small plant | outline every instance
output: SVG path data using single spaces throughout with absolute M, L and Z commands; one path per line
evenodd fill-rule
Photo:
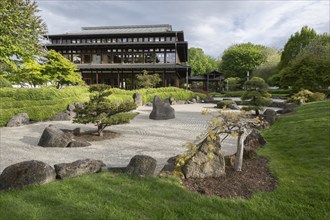
M 224 100 L 217 103 L 217 108 L 224 108 L 228 106 L 229 105 L 234 104 L 236 103 L 232 100 Z
M 111 87 L 107 85 L 97 84 L 99 85 L 91 85 L 90 88 L 91 96 L 89 102 L 84 103 L 83 107 L 79 107 L 75 109 L 76 115 L 73 121 L 75 123 L 80 123 L 84 124 L 93 123 L 97 126 L 97 132 L 99 136 L 103 136 L 103 132 L 106 127 L 113 125 L 121 124 L 129 122 L 131 118 L 126 113 L 136 108 L 135 104 L 131 102 L 124 102 L 119 104 L 108 101 L 107 98 L 111 93 L 108 89 Z
M 11 89 L 12 85 L 7 79 L 0 75 L 0 88 L 9 87 L 10 87 Z
M 302 88 L 302 90 L 290 97 L 287 101 L 287 102 L 292 103 L 301 104 L 316 101 L 321 101 L 325 99 L 326 95 L 323 93 L 318 92 L 314 93 L 308 90 L 303 90 Z
M 268 87 L 264 80 L 261 78 L 257 77 L 253 77 L 253 78 L 245 83 L 245 87 L 246 91 L 245 92 L 241 98 L 244 101 L 246 101 L 242 103 L 249 105 L 243 109 L 246 110 L 255 110 L 257 116 L 258 114 L 259 116 L 259 110 L 262 110 L 264 105 L 265 106 L 272 102 L 271 98 L 268 98 L 272 95 L 267 92 Z

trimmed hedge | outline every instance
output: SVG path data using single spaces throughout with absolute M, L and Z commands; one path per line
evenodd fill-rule
M 150 102 L 154 101 L 153 100 L 154 96 L 158 96 L 162 99 L 164 99 L 172 97 L 176 100 L 189 100 L 197 96 L 196 95 L 195 93 L 191 91 L 178 88 L 174 87 L 165 87 L 161 88 L 151 88 L 147 89 L 131 90 L 123 90 L 115 88 L 109 90 L 112 92 L 108 99 L 115 102 L 123 102 L 129 100 L 129 101 L 133 101 L 133 94 L 137 92 L 141 93 L 143 101 L 143 103 Z
M 10 118 L 15 115 L 19 113 L 27 113 L 32 121 L 39 121 L 46 120 L 52 117 L 56 114 L 66 109 L 67 105 L 76 102 L 83 102 L 88 100 L 89 96 L 88 87 L 75 87 L 71 86 L 60 90 L 53 87 L 33 88 L 0 88 L 0 98 L 1 102 L 0 107 L 1 112 L 0 115 L 0 126 L 5 126 Z

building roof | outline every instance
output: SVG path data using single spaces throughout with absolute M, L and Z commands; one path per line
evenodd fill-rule
M 168 32 L 172 32 L 172 26 L 168 24 L 161 24 L 157 25 L 138 25 L 118 26 L 109 26 L 89 27 L 82 27 L 80 31 L 74 32 L 69 32 L 65 34 L 69 35 L 88 35 L 109 34 L 121 34 L 142 33 L 157 33 Z

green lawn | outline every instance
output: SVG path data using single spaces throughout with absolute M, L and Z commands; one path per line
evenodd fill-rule
M 153 178 L 143 179 L 105 172 L 51 183 L 46 185 L 30 187 L 23 190 L 0 193 L 0 219 L 105 219 L 263 219 L 330 219 L 330 197 L 330 101 L 311 103 L 298 108 L 294 114 L 283 116 L 269 129 L 263 132 L 268 144 L 258 153 L 270 159 L 270 170 L 278 180 L 278 188 L 272 193 L 258 193 L 249 200 L 237 199 L 230 200 L 217 197 L 208 197 L 189 192 L 181 187 L 178 178 Z

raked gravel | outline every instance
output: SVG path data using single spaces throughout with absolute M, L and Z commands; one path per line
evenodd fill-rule
M 91 142 L 92 146 L 79 148 L 46 148 L 37 146 L 38 142 L 45 127 L 52 124 L 61 129 L 73 129 L 80 126 L 84 130 L 96 130 L 95 126 L 91 124 L 86 125 L 80 124 L 74 124 L 69 121 L 53 121 L 43 122 L 17 127 L 4 127 L 0 128 L 0 172 L 9 165 L 28 160 L 39 160 L 52 165 L 59 163 L 67 163 L 86 158 L 101 160 L 109 167 L 115 167 L 126 166 L 134 155 L 140 154 L 149 155 L 157 160 L 157 172 L 161 169 L 169 158 L 185 151 L 187 149 L 182 145 L 189 141 L 191 142 L 195 140 L 196 136 L 205 130 L 207 120 L 211 117 L 201 115 L 201 110 L 206 109 L 215 110 L 215 104 L 197 103 L 199 104 L 174 105 L 176 118 L 168 120 L 152 120 L 148 118 L 153 107 L 143 106 L 135 110 L 140 113 L 128 124 L 112 126 L 105 129 L 120 133 L 120 137 L 103 141 Z M 230 137 L 223 145 L 223 150 L 225 154 L 230 154 L 235 153 L 235 140 Z

